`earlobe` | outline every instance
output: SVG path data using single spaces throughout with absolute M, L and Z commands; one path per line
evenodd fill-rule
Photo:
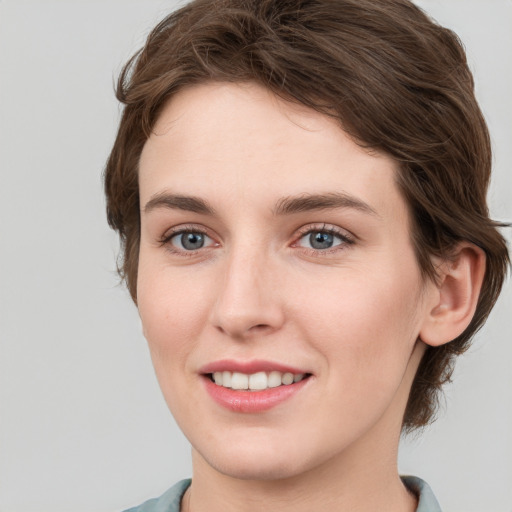
M 438 284 L 431 283 L 433 288 L 425 319 L 420 334 L 421 340 L 429 346 L 439 346 L 451 341 L 460 335 L 468 326 L 474 315 L 481 289 L 485 272 L 486 258 L 484 251 L 475 245 L 468 243 L 461 243 L 453 256 L 440 264 L 440 274 Z

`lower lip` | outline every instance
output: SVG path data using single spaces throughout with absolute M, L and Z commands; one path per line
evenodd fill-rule
M 207 391 L 216 403 L 234 412 L 247 413 L 259 413 L 270 409 L 290 399 L 304 387 L 311 377 L 306 378 L 296 383 L 288 385 L 282 385 L 277 387 L 259 391 L 252 391 L 248 390 L 242 391 L 223 387 L 216 384 L 206 375 L 203 380 L 204 380 Z

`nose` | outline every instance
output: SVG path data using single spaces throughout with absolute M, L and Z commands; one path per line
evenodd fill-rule
M 280 277 L 276 265 L 272 265 L 268 256 L 254 251 L 254 248 L 249 247 L 245 249 L 241 248 L 235 251 L 227 258 L 222 274 L 219 279 L 218 293 L 212 312 L 212 321 L 217 330 L 235 339 L 245 339 L 256 334 L 265 335 L 276 331 L 284 324 L 284 311 L 280 300 L 281 294 L 279 283 Z

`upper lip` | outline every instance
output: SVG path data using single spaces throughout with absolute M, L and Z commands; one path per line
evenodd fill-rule
M 205 365 L 200 368 L 199 372 L 203 374 L 208 374 L 216 372 L 226 371 L 237 372 L 247 374 L 252 374 L 264 371 L 266 372 L 277 371 L 284 373 L 290 373 L 297 374 L 308 373 L 307 371 L 285 364 L 263 360 L 255 360 L 245 361 L 224 359 L 212 362 Z

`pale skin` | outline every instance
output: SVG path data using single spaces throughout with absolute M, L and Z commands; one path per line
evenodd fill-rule
M 137 302 L 156 373 L 169 408 L 193 447 L 193 480 L 183 505 L 194 512 L 287 511 L 335 510 L 413 512 L 418 502 L 400 481 L 396 461 L 402 419 L 412 381 L 426 346 L 447 343 L 465 329 L 474 313 L 486 263 L 482 251 L 469 244 L 461 244 L 451 263 L 438 261 L 441 276 L 437 283 L 422 278 L 411 243 L 408 209 L 395 183 L 397 164 L 386 155 L 360 148 L 333 120 L 311 110 L 283 101 L 256 84 L 210 84 L 191 87 L 178 93 L 164 108 L 143 150 L 140 163 L 141 239 Z M 224 409 L 206 393 L 200 367 L 220 359 L 241 361 L 262 360 L 295 366 L 310 376 L 300 391 L 276 407 L 254 415 Z M 202 242 L 191 248 L 184 243 L 184 231 Z M 327 242 L 320 247 L 311 235 Z

